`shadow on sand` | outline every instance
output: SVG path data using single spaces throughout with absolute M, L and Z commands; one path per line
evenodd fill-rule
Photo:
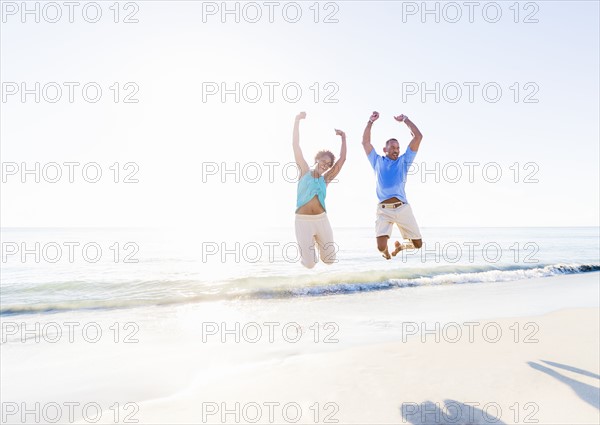
M 506 423 L 501 420 L 502 412 L 499 405 L 495 403 L 488 403 L 483 406 L 474 402 L 467 402 L 463 403 L 453 400 L 445 399 L 443 404 L 426 401 L 419 404 L 415 403 L 403 403 L 400 408 L 404 424 L 422 425 L 491 424 L 502 425 Z M 551 368 L 535 362 L 526 362 L 530 367 L 547 374 L 570 387 L 583 401 L 600 410 L 600 389 L 594 386 L 576 380 L 560 373 Z M 595 379 L 600 379 L 600 375 L 571 366 L 551 361 L 541 360 L 546 365 Z
M 600 389 L 589 384 L 583 383 L 564 375 L 550 368 L 535 362 L 528 362 L 528 365 L 533 368 L 549 375 L 570 387 L 583 401 L 600 410 Z M 542 360 L 543 363 L 551 366 L 597 379 L 600 379 L 600 376 L 594 373 L 570 366 L 554 362 Z

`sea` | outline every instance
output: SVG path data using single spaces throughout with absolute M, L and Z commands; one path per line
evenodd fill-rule
M 342 294 L 351 297 L 374 291 L 390 291 L 425 286 L 497 283 L 564 274 L 579 274 L 600 270 L 600 227 L 505 227 L 501 228 L 422 228 L 424 246 L 419 250 L 405 250 L 388 261 L 377 251 L 374 228 L 334 228 L 337 260 L 332 264 L 318 263 L 312 270 L 301 266 L 293 228 L 248 229 L 244 234 L 221 233 L 219 229 L 150 228 L 1 228 L 2 257 L 0 287 L 0 315 L 47 314 L 64 311 L 122 309 L 156 305 L 202 303 L 213 301 L 281 299 L 303 297 L 323 297 Z M 400 239 L 399 230 L 395 229 L 390 244 Z

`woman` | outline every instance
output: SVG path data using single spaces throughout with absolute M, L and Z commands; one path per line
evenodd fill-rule
M 301 263 L 309 269 L 314 267 L 320 257 L 324 263 L 329 264 L 336 262 L 336 246 L 333 240 L 333 232 L 326 213 L 325 203 L 326 191 L 328 185 L 339 173 L 346 159 L 346 137 L 344 132 L 336 129 L 336 134 L 342 137 L 342 146 L 339 160 L 335 163 L 335 156 L 329 151 L 319 151 L 315 157 L 315 165 L 311 170 L 304 158 L 299 143 L 299 124 L 301 120 L 306 118 L 306 113 L 302 112 L 295 117 L 293 136 L 293 145 L 295 160 L 300 170 L 300 176 L 297 192 L 297 206 L 295 220 L 295 231 L 301 257 Z M 319 250 L 318 258 L 315 248 L 315 241 Z

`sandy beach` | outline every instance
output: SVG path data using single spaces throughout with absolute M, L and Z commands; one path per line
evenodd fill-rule
M 2 377 L 3 411 L 7 423 L 54 419 L 49 406 L 60 405 L 61 423 L 69 423 L 66 403 L 81 403 L 72 410 L 74 422 L 125 423 L 135 418 L 142 424 L 175 423 L 273 423 L 482 424 L 491 423 L 594 424 L 599 422 L 599 343 L 598 272 L 505 282 L 407 288 L 359 294 L 285 300 L 259 300 L 56 314 L 3 319 Z M 53 344 L 50 324 L 78 323 L 70 341 L 65 333 Z M 22 330 L 6 337 L 10 322 L 21 323 L 32 330 L 37 322 L 41 333 L 30 332 L 21 343 Z M 80 329 L 91 322 L 102 328 L 102 339 L 88 329 L 85 339 Z M 38 418 L 31 412 L 22 419 L 23 406 L 33 411 L 38 401 Z
M 0 8 L 0 167 L 0 424 L 77 424 L 202 425 L 206 424 L 477 425 L 503 424 L 600 425 L 600 19 L 600 1 L 309 1 L 289 2 L 124 0 L 91 2 L 1 1 Z
M 303 423 L 315 423 L 314 411 L 310 407 L 321 400 L 320 423 L 327 423 L 326 414 L 344 424 L 364 423 L 381 424 L 411 423 L 415 424 L 490 423 L 598 424 L 598 309 L 570 309 L 542 316 L 518 318 L 491 322 L 507 331 L 513 323 L 534 323 L 541 329 L 534 343 L 516 343 L 510 338 L 502 338 L 497 344 L 484 341 L 449 343 L 444 341 L 423 343 L 419 340 L 374 345 L 312 355 L 294 356 L 237 373 L 234 378 L 211 380 L 201 383 L 176 399 L 158 400 L 145 403 L 140 407 L 153 421 L 168 422 L 175 410 L 178 420 L 200 423 L 235 423 L 249 423 L 257 416 L 250 407 L 244 414 L 244 405 L 260 403 L 262 416 L 266 419 L 268 412 L 265 402 L 296 403 L 302 408 Z M 224 408 L 235 411 L 236 402 L 240 404 L 238 415 L 230 413 L 223 417 Z M 278 423 L 286 423 L 282 407 Z M 293 418 L 295 410 L 290 408 L 287 418 Z M 196 402 L 202 399 L 206 405 L 202 408 Z M 483 320 L 482 326 L 491 323 Z

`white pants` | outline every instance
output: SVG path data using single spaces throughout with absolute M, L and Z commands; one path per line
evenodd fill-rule
M 313 268 L 320 258 L 325 264 L 331 264 L 336 262 L 336 257 L 337 247 L 333 240 L 333 233 L 326 212 L 316 215 L 295 214 L 295 227 L 296 237 L 301 257 L 301 264 L 308 268 Z M 317 256 L 315 244 L 318 246 L 319 256 Z
M 397 225 L 404 239 L 421 239 L 420 230 L 413 213 L 410 205 L 406 203 L 394 209 L 390 208 L 382 208 L 382 204 L 378 204 L 377 208 L 376 231 L 376 237 L 385 236 L 391 237 L 393 225 Z

